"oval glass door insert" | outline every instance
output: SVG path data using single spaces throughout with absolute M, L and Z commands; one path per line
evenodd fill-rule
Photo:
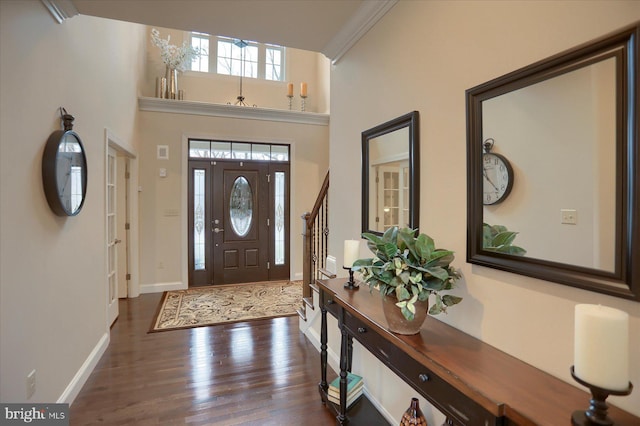
M 245 176 L 239 176 L 234 182 L 231 190 L 229 208 L 230 221 L 233 229 L 236 234 L 241 237 L 246 236 L 250 229 L 253 216 L 253 196 L 251 187 Z

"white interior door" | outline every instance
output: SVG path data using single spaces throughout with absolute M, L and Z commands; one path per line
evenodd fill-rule
M 107 311 L 108 322 L 110 326 L 116 319 L 118 315 L 118 298 L 117 245 L 120 241 L 117 237 L 117 197 L 117 164 L 116 151 L 109 146 L 107 156 L 107 168 L 106 191 L 107 197 L 106 204 L 107 210 L 106 214 L 107 228 L 107 250 L 108 254 L 107 267 L 108 302 Z
M 121 242 L 117 244 L 116 257 L 117 255 L 117 280 L 118 284 L 117 293 L 117 298 L 124 298 L 128 297 L 128 273 L 129 269 L 128 264 L 129 236 L 128 225 L 129 221 L 128 212 L 128 186 L 127 181 L 128 177 L 128 158 L 123 155 L 118 155 L 116 159 L 117 160 L 116 195 L 116 215 L 117 237 Z

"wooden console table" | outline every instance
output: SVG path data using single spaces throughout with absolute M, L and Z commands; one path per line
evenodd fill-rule
M 587 409 L 589 405 L 589 394 L 432 317 L 428 317 L 420 333 L 413 336 L 401 336 L 388 331 L 378 292 L 371 293 L 365 284 L 358 290 L 348 290 L 343 287 L 346 279 L 317 280 L 322 319 L 321 328 L 321 382 L 318 387 L 323 400 L 336 414 L 338 424 L 357 424 L 370 425 L 387 423 L 365 396 L 347 411 L 345 405 L 346 376 L 352 365 L 352 342 L 354 338 L 446 416 L 448 424 L 461 425 L 570 425 L 573 411 Z M 342 337 L 340 359 L 341 405 L 331 404 L 327 399 L 327 311 L 337 318 Z M 640 426 L 640 418 L 609 404 L 609 416 L 620 426 Z M 363 375 L 366 385 L 366 371 Z

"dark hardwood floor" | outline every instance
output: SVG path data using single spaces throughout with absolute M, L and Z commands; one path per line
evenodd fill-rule
M 75 426 L 96 425 L 334 425 L 335 420 L 321 402 L 317 388 L 320 374 L 319 353 L 298 329 L 298 317 L 291 317 L 156 333 L 147 333 L 160 298 L 160 294 L 145 294 L 137 298 L 120 301 L 120 316 L 112 328 L 110 345 L 70 409 L 70 425 Z

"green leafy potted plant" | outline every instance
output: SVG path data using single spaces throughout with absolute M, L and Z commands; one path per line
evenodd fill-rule
M 526 255 L 526 250 L 521 247 L 513 245 L 513 242 L 519 232 L 509 231 L 505 226 L 499 225 L 490 225 L 486 223 L 483 223 L 483 249 L 489 251 L 521 256 Z
M 454 281 L 460 278 L 459 272 L 449 265 L 455 259 L 452 251 L 436 248 L 433 239 L 424 233 L 415 237 L 416 231 L 410 228 L 391 227 L 381 236 L 370 233 L 363 233 L 362 237 L 366 239 L 369 248 L 375 257 L 355 260 L 353 269 L 362 273 L 363 279 L 371 288 L 378 288 L 383 298 L 383 306 L 391 331 L 403 334 L 414 334 L 418 332 L 426 317 L 430 295 L 434 296 L 433 303 L 427 312 L 433 315 L 446 312 L 447 308 L 460 302 L 462 298 L 451 295 L 442 295 L 441 292 L 452 289 Z M 390 315 L 400 314 L 397 320 L 390 320 Z

